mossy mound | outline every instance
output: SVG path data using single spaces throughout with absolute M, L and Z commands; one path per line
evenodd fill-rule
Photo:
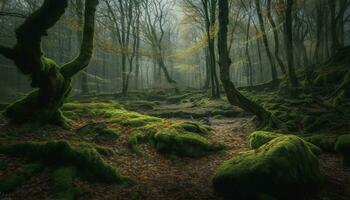
M 117 130 L 109 128 L 106 123 L 91 123 L 93 124 L 88 124 L 82 127 L 77 130 L 77 134 L 81 139 L 98 143 L 114 143 L 117 139 L 119 136 L 119 134 Z
M 100 105 L 94 103 L 92 107 L 88 102 L 88 107 L 90 108 L 90 112 L 95 114 L 98 116 L 106 118 L 106 123 L 111 124 L 117 124 L 118 126 L 125 127 L 130 130 L 128 138 L 128 145 L 130 150 L 135 153 L 140 153 L 137 147 L 138 144 L 144 142 L 154 144 L 158 151 L 162 153 L 166 153 L 181 156 L 196 157 L 203 156 L 211 152 L 222 149 L 222 145 L 219 149 L 218 145 L 211 144 L 207 138 L 211 131 L 210 127 L 201 123 L 193 121 L 167 120 L 138 113 L 129 111 L 118 107 L 111 103 L 111 106 L 108 107 L 106 102 Z M 101 129 L 102 131 L 107 127 L 99 124 L 92 124 L 84 127 L 78 131 L 78 135 L 88 136 L 90 140 L 95 140 L 96 135 Z M 67 106 L 70 110 L 78 111 L 78 113 L 83 112 L 79 110 L 85 107 L 80 105 L 71 104 Z
M 256 149 L 267 143 L 272 140 L 278 137 L 283 136 L 282 134 L 270 132 L 264 131 L 255 131 L 257 132 L 253 132 L 249 137 L 250 146 L 252 149 Z
M 216 192 L 224 197 L 228 199 L 258 199 L 264 195 L 274 196 L 278 199 L 297 199 L 304 196 L 305 192 L 316 190 L 321 179 L 318 159 L 317 158 L 303 140 L 295 136 L 281 136 L 271 141 L 257 149 L 242 153 L 230 160 L 224 162 L 217 170 L 213 178 L 213 184 Z
M 350 165 L 350 134 L 345 135 L 339 136 L 335 145 L 335 150 L 339 153 L 341 153 L 344 157 L 344 164 L 349 165 Z
M 98 152 L 93 148 L 82 148 L 84 147 L 75 148 L 69 143 L 65 141 L 52 141 L 44 143 L 30 142 L 25 142 L 6 145 L 0 147 L 0 153 L 1 153 L 13 156 L 21 156 L 33 161 L 39 161 L 49 166 L 53 167 L 57 167 L 69 165 L 77 167 L 78 176 L 86 180 L 94 182 L 98 182 L 113 183 L 121 184 L 128 183 L 129 179 L 118 174 L 114 167 L 104 161 Z
M 190 157 L 198 157 L 206 155 L 210 152 L 221 150 L 223 149 L 223 146 L 211 144 L 206 138 L 197 134 L 189 132 L 180 132 L 175 129 L 165 129 L 158 132 L 153 137 L 156 148 L 159 152 L 168 154 L 172 155 L 176 155 Z
M 74 180 L 76 173 L 76 168 L 73 166 L 67 166 L 65 167 L 59 168 L 54 171 L 52 176 L 53 182 L 53 193 L 50 198 L 52 199 L 59 200 L 73 200 L 75 196 Z
M 276 138 L 281 137 L 286 135 L 283 134 L 271 132 L 261 131 L 255 131 L 257 132 L 253 132 L 249 137 L 250 144 L 251 148 L 256 149 Z M 322 151 L 318 146 L 314 144 L 303 140 L 306 144 L 312 151 L 315 155 L 319 155 L 323 152 Z
M 317 146 L 323 150 L 321 151 L 328 152 L 334 152 L 334 150 L 335 144 L 337 139 L 334 137 L 322 134 L 316 134 L 318 135 L 314 135 L 303 137 L 304 140 Z
M 0 181 L 0 192 L 5 193 L 11 192 L 12 191 L 23 184 L 26 180 L 34 176 L 39 173 L 44 169 L 43 165 L 42 165 L 38 163 L 34 163 L 32 164 L 28 164 L 22 167 L 22 169 Z
M 212 129 L 208 126 L 198 122 L 192 121 L 180 121 L 171 126 L 177 130 L 191 132 L 200 134 L 201 135 L 205 135 L 209 134 Z
M 137 145 L 141 144 L 139 143 L 148 142 L 149 140 L 149 139 L 148 135 L 143 132 L 139 130 L 138 130 L 131 132 L 128 136 L 128 146 L 130 150 L 132 153 L 141 154 L 141 152 L 139 150 Z
M 70 119 L 76 119 L 82 117 L 104 116 L 106 110 L 122 109 L 122 106 L 117 103 L 113 102 L 91 102 L 87 103 L 77 102 L 73 102 L 71 103 L 67 103 L 63 105 L 62 110 L 64 115 Z

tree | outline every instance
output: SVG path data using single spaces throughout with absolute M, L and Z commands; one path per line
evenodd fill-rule
M 286 4 L 285 15 L 285 28 L 284 30 L 287 56 L 288 68 L 288 72 L 290 91 L 293 96 L 296 95 L 296 90 L 298 86 L 298 81 L 295 72 L 294 62 L 294 58 L 293 31 L 293 6 L 294 0 L 287 0 Z
M 148 42 L 156 53 L 154 58 L 158 65 L 160 70 L 162 71 L 168 83 L 172 84 L 176 84 L 176 82 L 171 76 L 168 70 L 166 65 L 164 51 L 165 51 L 164 46 L 165 28 L 169 15 L 169 6 L 171 6 L 171 2 L 163 2 L 160 0 L 145 0 L 142 5 L 144 9 L 145 15 L 145 23 L 143 24 L 143 28 L 144 34 Z M 178 91 L 177 87 L 175 85 L 175 90 Z
M 278 83 L 278 76 L 275 64 L 273 60 L 273 59 L 269 45 L 267 36 L 266 34 L 264 22 L 261 9 L 260 0 L 255 0 L 256 8 L 257 12 L 261 31 L 263 36 L 263 40 L 265 48 L 269 61 L 270 61 L 271 69 L 272 82 L 274 85 Z
M 256 103 L 250 100 L 244 96 L 236 89 L 234 83 L 230 80 L 229 71 L 230 71 L 231 59 L 229 58 L 229 54 L 227 42 L 227 36 L 228 28 L 227 28 L 229 21 L 228 0 L 219 0 L 219 25 L 218 42 L 217 47 L 218 45 L 219 58 L 220 74 L 220 78 L 223 84 L 229 103 L 236 106 L 240 107 L 243 109 L 256 115 L 260 123 L 260 127 L 265 127 L 267 126 L 274 127 L 282 125 L 274 118 L 272 114 Z
M 124 1 L 120 0 L 116 1 L 105 0 L 108 10 L 109 17 L 114 25 L 114 30 L 111 31 L 114 33 L 119 45 L 121 46 L 121 50 L 122 72 L 122 95 L 126 95 L 128 91 L 129 81 L 129 73 L 127 70 L 127 61 L 129 61 L 129 72 L 132 68 L 132 62 L 135 55 L 135 49 L 134 47 L 130 59 L 129 54 L 129 47 L 131 40 L 132 26 L 135 20 L 133 19 L 135 18 L 133 10 L 136 3 L 138 5 L 138 1 Z M 115 10 L 119 10 L 116 14 Z M 111 3 L 114 2 L 114 4 Z M 132 46 L 135 47 L 135 45 Z
M 71 90 L 71 80 L 74 75 L 88 66 L 93 53 L 93 45 L 95 18 L 95 14 L 98 3 L 98 0 L 86 0 L 85 4 L 84 19 L 83 38 L 79 54 L 74 60 L 65 64 L 61 67 L 52 60 L 46 56 L 41 48 L 42 38 L 47 35 L 47 30 L 56 24 L 56 23 L 64 13 L 68 4 L 68 0 L 45 0 L 41 7 L 25 19 L 23 24 L 16 29 L 16 33 L 17 43 L 11 48 L 0 45 L 0 53 L 9 59 L 13 60 L 20 71 L 31 78 L 31 86 L 36 89 L 24 98 L 14 103 L 7 108 L 5 112 L 5 116 L 17 123 L 30 123 L 42 124 L 49 123 L 63 126 L 67 126 L 67 122 L 60 109 Z
M 207 73 L 209 80 L 207 80 L 211 87 L 211 98 L 220 98 L 220 87 L 219 80 L 217 76 L 216 64 L 215 45 L 215 33 L 217 2 L 219 0 L 184 0 L 185 5 L 194 13 L 195 17 L 200 19 L 196 21 L 203 26 L 205 31 L 207 43 L 208 46 L 206 50 L 207 66 Z
M 285 66 L 280 56 L 280 46 L 278 32 L 277 27 L 272 15 L 271 10 L 271 0 L 268 0 L 267 3 L 267 15 L 269 22 L 272 27 L 273 31 L 275 46 L 275 52 L 274 52 L 277 63 L 278 63 L 283 74 L 286 75 L 286 71 Z

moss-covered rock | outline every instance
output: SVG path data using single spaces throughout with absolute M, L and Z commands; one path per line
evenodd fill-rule
M 24 183 L 26 180 L 39 173 L 44 169 L 43 165 L 42 165 L 38 163 L 33 163 L 35 164 L 29 164 L 22 167 L 22 169 L 0 181 L 0 192 L 5 193 L 11 192 L 12 191 Z
M 120 175 L 111 165 L 104 161 L 98 152 L 93 148 L 75 148 L 71 146 L 69 142 L 63 141 L 51 141 L 46 143 L 28 142 L 24 142 L 6 145 L 0 147 L 0 153 L 15 156 L 20 156 L 25 157 L 30 160 L 39 161 L 49 166 L 56 167 L 69 165 L 77 167 L 78 176 L 89 181 L 95 182 L 117 183 L 121 184 L 128 183 L 129 179 Z
M 117 139 L 119 136 L 119 134 L 117 130 L 109 128 L 106 123 L 91 123 L 93 124 L 88 124 L 82 127 L 77 130 L 77 135 L 84 140 L 91 141 L 98 143 L 114 143 Z
M 209 134 L 212 129 L 208 126 L 198 122 L 192 121 L 180 121 L 171 126 L 174 128 L 180 131 L 185 131 L 195 133 L 197 133 L 201 135 L 205 135 Z
M 75 189 L 73 183 L 75 176 L 76 172 L 76 168 L 73 166 L 67 166 L 58 169 L 54 171 L 52 176 L 53 182 L 53 193 L 51 197 L 51 199 L 60 200 L 73 200 L 75 195 Z
M 256 149 L 276 138 L 284 136 L 284 134 L 277 133 L 264 131 L 257 131 L 253 133 L 249 136 L 249 139 L 251 148 Z M 320 155 L 322 152 L 322 150 L 317 146 L 309 142 L 305 141 L 304 141 L 315 155 Z
M 322 134 L 316 134 L 318 135 L 314 135 L 303 137 L 304 140 L 308 142 L 313 144 L 322 149 L 322 151 L 327 152 L 334 152 L 334 147 L 336 142 L 336 138 L 331 136 L 329 136 Z
M 278 137 L 284 136 L 282 134 L 270 132 L 264 131 L 255 131 L 257 132 L 253 132 L 249 137 L 250 147 L 254 149 L 256 149 L 272 140 Z
M 232 159 L 224 162 L 216 171 L 213 178 L 213 184 L 216 192 L 228 199 L 258 199 L 263 195 L 268 195 L 273 196 L 279 199 L 297 199 L 302 197 L 305 191 L 311 191 L 317 188 L 321 178 L 318 160 L 303 140 L 295 136 L 281 136 L 269 142 L 257 149 L 241 153 Z
M 165 129 L 160 131 L 154 135 L 154 140 L 156 148 L 159 152 L 174 155 L 193 157 L 197 157 L 201 156 L 206 155 L 211 152 L 216 151 L 223 149 L 223 146 L 211 144 L 206 138 L 197 134 L 189 132 L 179 132 L 175 129 Z
M 335 145 L 335 150 L 339 153 L 341 153 L 344 157 L 344 164 L 349 165 L 350 165 L 350 134 L 345 135 L 339 136 Z

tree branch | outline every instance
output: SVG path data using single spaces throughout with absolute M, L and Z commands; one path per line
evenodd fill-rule
M 82 44 L 80 48 L 80 52 L 78 56 L 72 61 L 66 64 L 61 68 L 61 72 L 64 77 L 66 78 L 70 78 L 80 71 L 81 70 L 87 67 L 92 57 L 93 53 L 93 42 L 95 30 L 95 15 L 98 3 L 98 0 L 86 0 L 85 5 L 84 22 L 83 35 L 83 39 Z

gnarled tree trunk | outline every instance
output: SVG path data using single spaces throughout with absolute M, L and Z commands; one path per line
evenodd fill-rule
M 60 18 L 64 13 L 69 0 L 45 0 L 42 6 L 27 18 L 21 26 L 16 30 L 17 44 L 12 48 L 0 46 L 0 53 L 6 57 L 12 59 L 21 72 L 31 78 L 31 86 L 36 89 L 23 99 L 22 99 L 9 106 L 5 112 L 5 116 L 17 123 L 29 123 L 42 124 L 49 123 L 66 126 L 66 121 L 60 110 L 60 109 L 71 90 L 71 78 L 78 72 L 87 67 L 92 57 L 95 15 L 96 8 L 98 4 L 98 0 L 86 0 L 83 39 L 79 55 L 72 61 L 60 67 L 52 60 L 44 56 L 41 46 L 41 40 L 43 36 L 47 35 L 47 30 L 53 26 Z

